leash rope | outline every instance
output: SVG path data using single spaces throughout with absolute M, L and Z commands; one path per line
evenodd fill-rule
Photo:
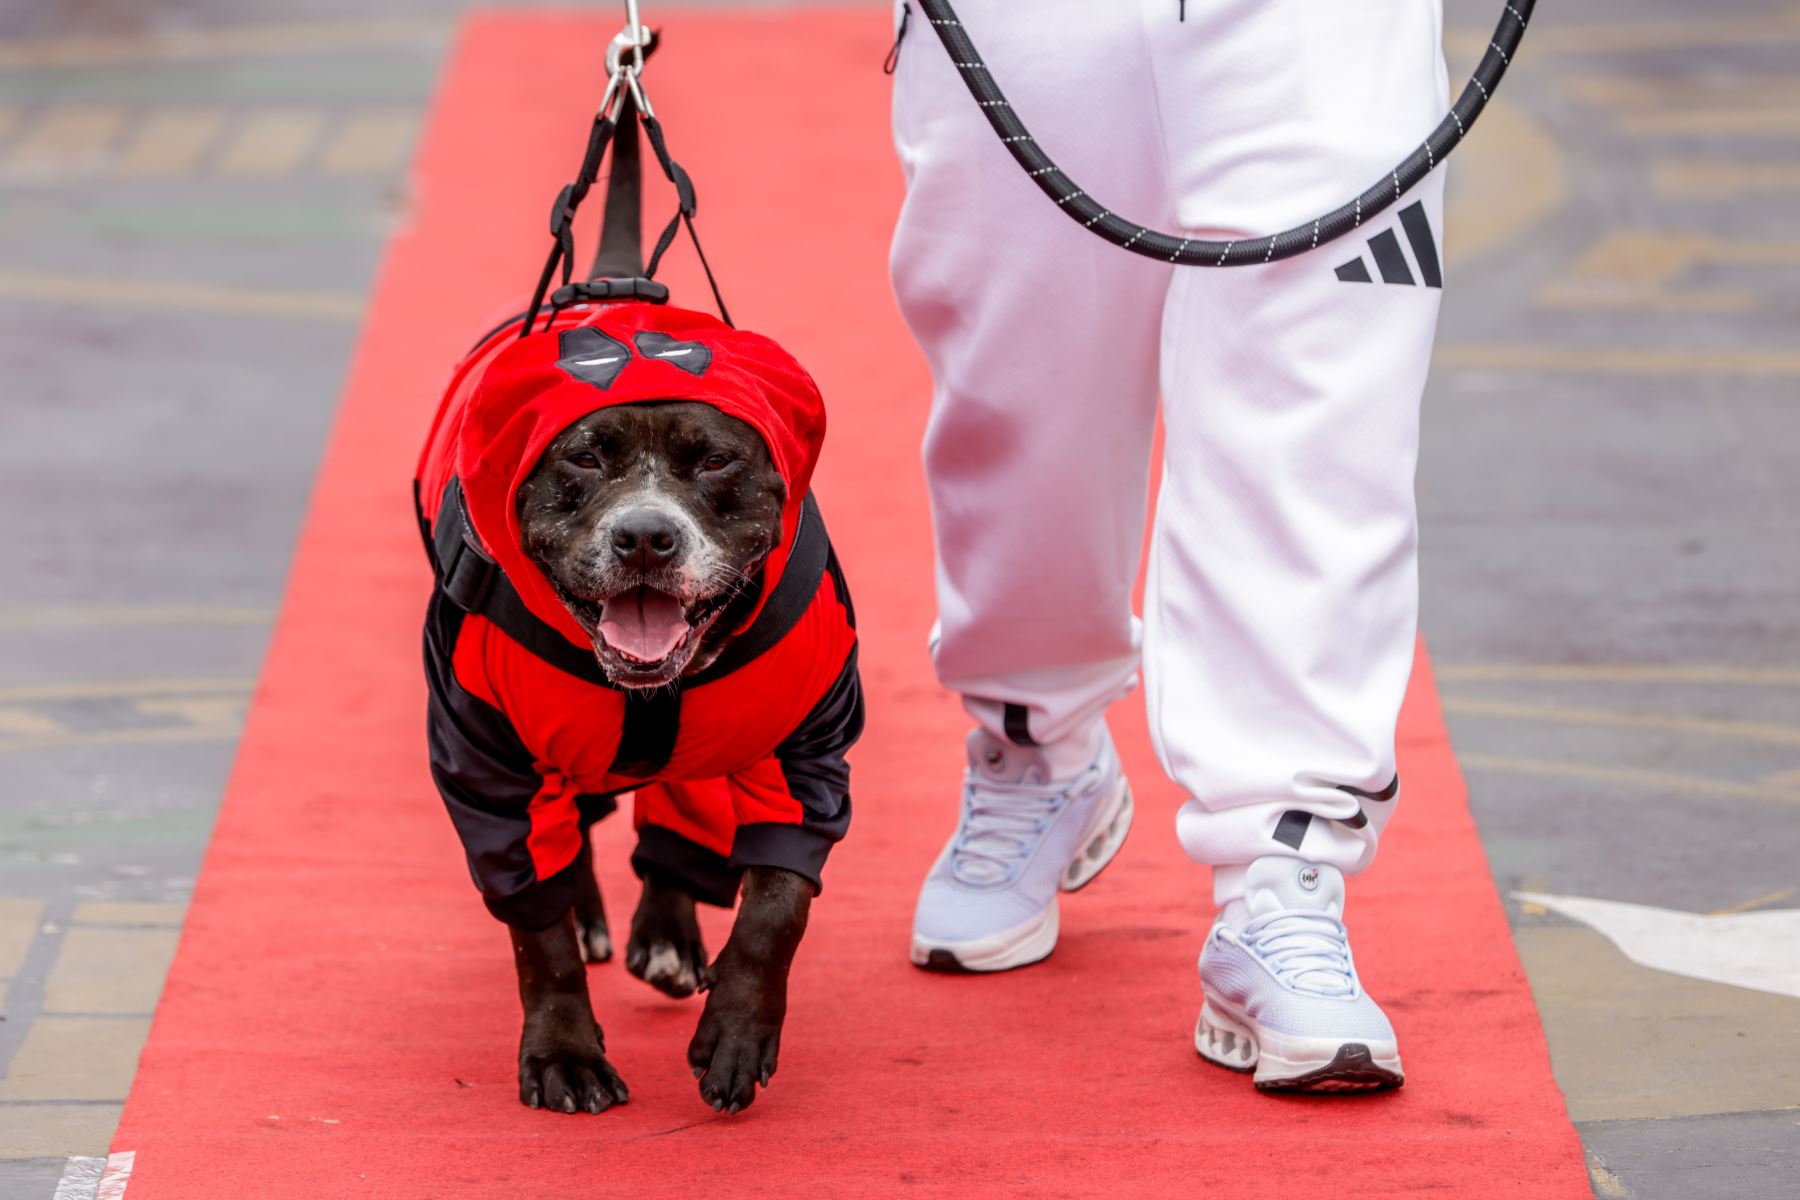
M 574 259 L 573 221 L 576 213 L 597 180 L 604 154 L 620 130 L 635 140 L 640 122 L 665 177 L 676 188 L 678 209 L 663 230 L 643 273 L 643 280 L 652 280 L 661 261 L 680 229 L 685 226 L 708 281 L 723 322 L 733 324 L 693 222 L 698 200 L 690 175 L 671 157 L 661 126 L 642 87 L 641 76 L 646 55 L 655 47 L 656 37 L 639 20 L 637 0 L 626 0 L 627 26 L 610 42 L 605 58 L 608 81 L 590 130 L 587 146 L 573 181 L 560 190 L 550 213 L 551 246 L 519 330 L 521 339 L 533 332 L 553 280 L 560 274 L 561 288 L 551 302 L 552 319 L 571 283 Z M 630 187 L 637 187 L 635 154 L 628 169 Z M 614 147 L 614 161 L 619 167 L 619 149 Z
M 1486 105 L 1514 57 L 1535 0 L 1509 0 L 1487 48 L 1455 104 L 1425 141 L 1360 195 L 1328 213 L 1278 233 L 1226 241 L 1181 237 L 1136 225 L 1103 206 L 1065 174 L 1037 143 L 1005 97 L 948 0 L 916 0 L 990 125 L 1031 180 L 1072 219 L 1113 244 L 1140 255 L 1182 265 L 1212 267 L 1258 265 L 1299 255 L 1350 232 L 1391 205 L 1433 170 L 1460 144 Z

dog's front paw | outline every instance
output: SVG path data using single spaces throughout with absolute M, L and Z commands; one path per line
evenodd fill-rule
M 604 1056 L 597 1028 L 587 1035 L 532 1028 L 529 1022 L 520 1046 L 519 1082 L 521 1102 L 529 1107 L 569 1113 L 600 1113 L 629 1099 L 627 1086 Z
M 670 996 L 680 999 L 702 989 L 706 974 L 707 957 L 691 897 L 680 891 L 648 881 L 633 918 L 624 962 L 629 973 Z
M 776 1069 L 783 1019 L 782 1004 L 755 997 L 734 997 L 716 988 L 709 995 L 707 1005 L 688 1049 L 688 1060 L 699 1085 L 701 1096 L 715 1111 L 737 1112 L 753 1103 L 757 1085 L 767 1087 Z
M 612 940 L 603 916 L 594 923 L 585 922 L 577 915 L 577 933 L 584 961 L 591 963 L 604 963 L 611 960 L 614 950 Z

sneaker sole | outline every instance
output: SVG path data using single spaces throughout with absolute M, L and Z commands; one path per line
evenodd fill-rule
M 1195 1032 L 1195 1049 L 1204 1060 L 1234 1072 L 1253 1074 L 1255 1087 L 1262 1091 L 1355 1092 L 1383 1090 L 1401 1087 L 1405 1081 L 1396 1045 L 1389 1043 L 1298 1037 L 1258 1031 L 1207 996 Z
M 1041 961 L 1055 948 L 1059 925 L 1058 908 L 1054 903 L 1032 919 L 1013 928 L 985 938 L 951 944 L 930 942 L 914 937 L 909 955 L 913 964 L 924 969 L 950 973 L 984 973 L 1008 970 Z
M 948 973 L 985 973 L 1013 969 L 1044 960 L 1054 949 L 1059 927 L 1058 908 L 1054 903 L 1036 917 L 1011 929 L 982 939 L 952 944 L 913 939 L 909 957 L 915 966 Z M 1079 841 L 1080 849 L 1059 880 L 1059 890 L 1073 893 L 1090 883 L 1115 857 L 1131 827 L 1134 807 L 1129 785 L 1121 773 L 1110 802 L 1098 811 Z
M 1065 892 L 1075 892 L 1086 886 L 1113 860 L 1130 830 L 1134 813 L 1133 798 L 1127 781 L 1121 772 L 1110 802 L 1099 812 L 1084 833 L 1076 856 L 1065 870 L 1059 882 L 1059 889 Z

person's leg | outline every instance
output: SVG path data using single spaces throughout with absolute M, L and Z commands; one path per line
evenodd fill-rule
M 895 72 L 894 135 L 909 187 L 891 251 L 893 279 L 901 309 L 931 366 L 935 387 L 924 453 L 937 536 L 938 621 L 931 646 L 942 685 L 958 693 L 981 728 L 970 738 L 971 787 L 1052 786 L 1041 797 L 1002 796 L 1002 808 L 1044 802 L 1086 780 L 1043 838 L 982 831 L 990 813 L 965 794 L 964 821 L 922 896 L 913 957 L 925 965 L 937 949 L 965 968 L 998 969 L 1042 957 L 1054 942 L 1055 891 L 1064 867 L 1113 819 L 1123 798 L 1102 716 L 1135 682 L 1140 631 L 1129 604 L 1146 517 L 1148 461 L 1155 419 L 1158 322 L 1171 267 L 1122 252 L 1081 230 L 1032 184 L 992 131 L 933 32 L 915 11 Z M 1080 175 L 1116 182 L 1112 202 L 1141 221 L 1169 220 L 1150 86 L 1141 24 L 1130 6 L 1049 0 L 1025 10 L 993 0 L 964 0 L 958 12 L 1019 113 L 1049 152 Z
M 1441 292 L 1442 172 L 1356 232 L 1306 255 L 1266 266 L 1180 272 L 1172 285 L 1164 326 L 1165 464 L 1150 563 L 1145 654 L 1151 729 L 1165 767 L 1190 795 L 1176 822 L 1182 846 L 1198 862 L 1215 865 L 1215 895 L 1236 930 L 1263 913 L 1342 904 L 1342 876 L 1366 868 L 1397 797 L 1393 733 L 1412 664 L 1418 611 L 1414 487 L 1419 411 Z M 1439 118 L 1446 103 L 1436 0 L 1389 0 L 1349 7 L 1326 0 L 1203 0 L 1163 14 L 1155 63 L 1182 226 L 1199 236 L 1246 239 L 1292 226 L 1359 192 L 1410 151 Z M 1372 1019 L 1356 1026 L 1364 1044 L 1384 1043 Z M 1302 985 L 1320 984 L 1328 972 L 1301 972 Z M 1271 1050 L 1258 1081 L 1281 1067 Z

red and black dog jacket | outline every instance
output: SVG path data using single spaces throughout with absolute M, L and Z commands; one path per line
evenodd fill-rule
M 860 734 L 863 718 L 852 605 L 808 484 L 826 431 L 823 402 L 811 377 L 773 341 L 692 311 L 632 303 L 570 306 L 523 339 L 517 317 L 492 332 L 459 364 L 446 390 L 414 480 L 419 517 L 437 579 L 425 625 L 430 766 L 489 911 L 508 924 L 536 929 L 561 918 L 576 896 L 573 866 L 589 824 L 634 792 L 637 872 L 663 871 L 706 902 L 730 905 L 745 867 L 790 869 L 817 884 L 829 850 L 846 832 L 850 814 L 846 752 Z M 699 400 L 748 423 L 762 436 L 788 489 L 781 543 L 763 564 L 761 597 L 714 663 L 672 687 L 648 691 L 616 688 L 600 669 L 589 638 L 524 551 L 515 495 L 552 441 L 569 425 L 603 407 L 649 400 Z

